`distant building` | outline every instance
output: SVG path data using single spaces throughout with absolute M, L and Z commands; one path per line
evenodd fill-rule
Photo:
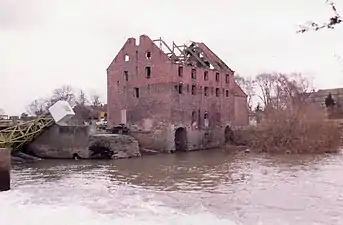
M 138 140 L 143 148 L 147 148 L 164 151 L 185 150 L 191 150 L 218 146 L 229 139 L 231 129 L 241 126 L 245 126 L 249 124 L 247 101 L 247 96 L 237 84 L 234 78 L 234 72 L 213 52 L 202 42 L 193 42 L 188 45 L 175 45 L 169 46 L 161 39 L 152 41 L 147 35 L 141 35 L 137 44 L 135 38 L 129 38 L 107 69 L 108 83 L 108 105 L 107 109 L 109 126 L 115 126 L 119 124 L 124 124 L 129 127 L 133 134 Z
M 0 115 L 0 120 L 8 120 L 9 118 L 9 116 L 7 115 Z
M 97 106 L 89 105 L 76 105 L 73 109 L 75 113 L 75 115 L 72 120 L 71 122 L 81 124 L 88 123 L 94 120 L 96 121 L 102 119 L 106 119 L 107 115 L 107 105 L 101 105 Z

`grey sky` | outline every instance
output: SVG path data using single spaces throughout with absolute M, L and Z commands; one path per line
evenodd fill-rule
M 311 19 L 319 22 L 327 19 L 332 13 L 323 0 L 214 0 L 207 2 L 192 0 L 175 0 L 171 1 L 151 0 L 127 0 L 123 1 L 105 0 L 0 0 L 0 88 L 1 92 L 0 105 L 8 114 L 20 114 L 32 100 L 48 95 L 52 89 L 67 84 L 89 91 L 94 90 L 101 94 L 104 101 L 106 97 L 106 69 L 128 37 L 137 37 L 141 34 L 146 34 L 153 38 L 163 37 L 166 41 L 185 42 L 189 40 L 203 41 L 233 69 L 243 76 L 253 75 L 265 71 L 301 72 L 314 79 L 315 86 L 319 88 L 343 86 L 343 61 L 339 62 L 334 56 L 334 53 L 343 57 L 343 45 L 340 44 L 343 37 L 343 25 L 332 31 L 326 30 L 304 34 L 295 34 L 296 25 Z M 343 1 L 337 2 L 337 8 L 343 10 Z

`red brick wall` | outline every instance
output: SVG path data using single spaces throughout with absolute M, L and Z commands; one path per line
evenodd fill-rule
M 143 126 L 144 120 L 148 118 L 153 119 L 153 126 L 157 126 L 161 122 L 168 124 L 183 124 L 190 127 L 192 120 L 192 113 L 194 110 L 197 119 L 199 110 L 202 126 L 205 111 L 209 112 L 210 126 L 231 124 L 236 125 L 243 125 L 248 123 L 248 118 L 246 108 L 246 97 L 234 97 L 232 90 L 235 88 L 234 81 L 234 75 L 232 71 L 220 71 L 208 70 L 208 80 L 204 80 L 204 74 L 205 70 L 202 68 L 196 68 L 196 79 L 191 79 L 191 67 L 183 66 L 183 77 L 178 77 L 178 65 L 171 63 L 163 52 L 153 43 L 149 37 L 142 35 L 139 40 L 139 44 L 137 47 L 135 38 L 129 38 L 108 69 L 108 120 L 110 126 L 120 123 L 120 109 L 127 109 L 127 117 L 128 125 L 134 124 L 139 127 Z M 145 66 L 151 66 L 151 76 L 148 80 L 145 75 Z M 140 88 L 140 97 L 136 98 L 134 95 L 134 87 Z M 181 82 L 183 85 L 183 93 L 179 94 L 176 88 Z M 196 95 L 191 95 L 191 89 L 192 85 L 196 85 Z M 204 96 L 204 88 L 209 87 L 209 96 Z M 151 54 L 151 59 L 147 59 L 145 55 L 148 50 Z M 124 70 L 128 71 L 128 81 L 125 81 Z M 125 62 L 125 53 L 130 56 L 129 62 Z M 224 82 L 226 74 L 229 74 L 229 83 Z M 219 83 L 214 79 L 219 71 Z M 216 88 L 219 88 L 219 97 L 215 96 Z M 226 96 L 226 91 L 229 91 L 229 97 Z

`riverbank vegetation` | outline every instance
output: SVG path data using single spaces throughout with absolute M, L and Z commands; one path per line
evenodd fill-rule
M 265 152 L 276 153 L 313 153 L 336 152 L 340 144 L 340 127 L 335 123 L 328 120 L 324 109 L 317 105 L 315 105 L 311 99 L 311 95 L 313 91 L 310 87 L 308 80 L 304 78 L 301 74 L 288 74 L 274 73 L 272 74 L 261 74 L 251 81 L 253 85 L 247 87 L 254 87 L 247 93 L 257 95 L 261 102 L 256 108 L 254 113 L 259 122 L 257 126 L 247 131 L 244 143 L 253 149 Z

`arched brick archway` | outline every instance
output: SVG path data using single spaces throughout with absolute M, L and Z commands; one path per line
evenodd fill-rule
M 175 144 L 175 151 L 177 152 L 186 151 L 188 149 L 187 142 L 187 132 L 185 128 L 181 127 L 180 127 L 175 130 L 175 140 L 174 138 Z

